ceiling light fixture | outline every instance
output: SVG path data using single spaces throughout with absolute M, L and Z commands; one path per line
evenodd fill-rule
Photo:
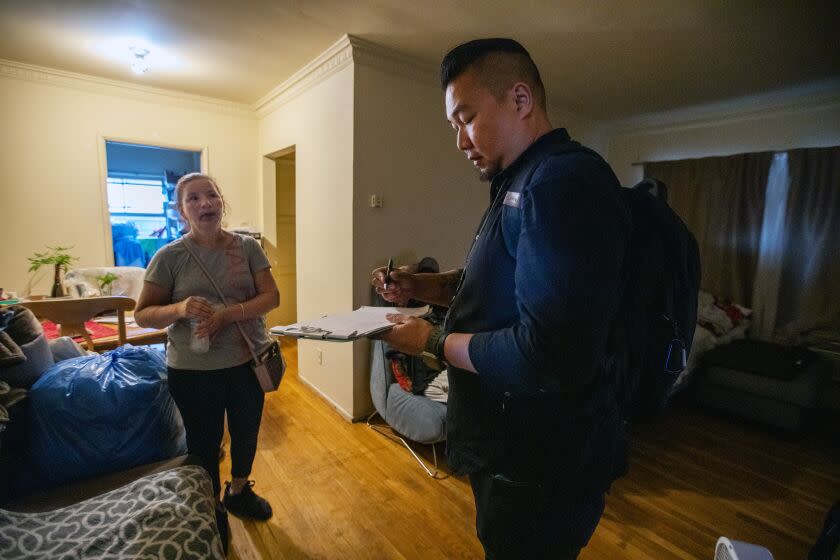
M 132 53 L 131 68 L 135 74 L 141 75 L 149 70 L 149 66 L 148 61 L 144 58 L 149 54 L 150 50 L 140 47 L 129 47 L 130 52 Z

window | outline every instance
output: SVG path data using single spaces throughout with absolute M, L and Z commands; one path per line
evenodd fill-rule
M 174 186 L 181 175 L 200 170 L 200 152 L 106 140 L 107 171 L 107 191 L 115 265 L 145 267 L 153 255 L 163 246 L 181 235 L 181 225 L 174 201 Z
M 114 250 L 115 266 L 146 266 L 148 261 L 157 249 L 168 241 L 166 234 L 166 218 L 165 209 L 167 202 L 165 184 L 161 178 L 134 176 L 116 176 L 110 175 L 107 180 L 108 200 Z
M 112 214 L 163 214 L 165 199 L 162 180 L 158 179 L 122 178 L 109 176 L 107 180 L 108 184 L 108 193 L 109 209 Z

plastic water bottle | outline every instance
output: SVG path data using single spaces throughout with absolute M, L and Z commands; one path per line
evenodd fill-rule
M 200 322 L 199 320 L 191 320 L 191 337 L 189 346 L 191 351 L 194 353 L 199 354 L 207 353 L 210 348 L 210 340 L 208 336 L 200 337 L 196 336 L 196 330 Z

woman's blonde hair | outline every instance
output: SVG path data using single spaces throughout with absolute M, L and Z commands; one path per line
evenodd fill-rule
M 212 177 L 206 174 L 198 172 L 194 172 L 183 175 L 177 182 L 175 188 L 175 195 L 177 207 L 182 221 L 187 223 L 187 221 L 182 210 L 182 199 L 186 184 L 201 179 L 207 180 L 212 185 L 223 201 L 223 214 L 227 214 L 228 205 L 215 179 Z

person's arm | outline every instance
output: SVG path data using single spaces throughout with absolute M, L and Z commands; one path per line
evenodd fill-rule
M 270 269 L 265 269 L 256 273 L 254 276 L 257 295 L 253 298 L 242 303 L 242 308 L 239 316 L 234 316 L 234 320 L 246 320 L 262 316 L 279 306 L 280 302 L 280 293 Z
M 591 185 L 571 177 L 561 193 L 555 192 L 557 180 L 535 187 L 535 192 L 524 199 L 522 227 L 517 250 L 514 293 L 519 311 L 519 320 L 508 328 L 474 334 L 451 332 L 444 341 L 444 360 L 453 366 L 479 374 L 484 383 L 512 392 L 531 391 L 541 388 L 553 390 L 570 390 L 587 385 L 595 373 L 605 345 L 620 290 L 621 270 L 627 239 L 627 216 L 617 196 L 611 196 L 603 185 Z M 426 321 L 395 315 L 388 318 L 398 324 L 380 337 L 400 351 L 415 355 L 423 353 L 433 327 Z
M 180 302 L 172 303 L 170 291 L 154 282 L 144 281 L 144 285 L 135 307 L 134 316 L 136 324 L 141 327 L 162 329 L 183 318 L 204 319 L 213 313 L 212 305 L 204 298 L 196 297 L 190 297 Z
M 446 338 L 444 342 L 444 353 L 443 358 L 445 362 L 463 370 L 478 374 L 477 370 L 470 357 L 469 350 L 469 345 L 474 334 L 458 333 L 450 333 Z
M 279 292 L 269 267 L 255 273 L 254 278 L 257 295 L 249 300 L 237 303 L 230 303 L 226 307 L 216 310 L 196 327 L 196 337 L 211 336 L 216 332 L 226 326 L 235 322 L 251 319 L 262 316 L 279 305 L 280 299 Z
M 385 266 L 372 271 L 371 284 L 376 288 L 376 292 L 389 302 L 407 301 L 412 299 L 445 307 L 449 306 L 457 288 L 463 271 L 459 269 L 441 273 L 411 273 L 410 269 L 404 268 L 397 269 L 391 272 L 391 277 L 388 282 L 388 289 L 384 288 L 385 276 Z
M 463 273 L 463 269 L 457 269 L 441 273 L 419 273 L 415 275 L 418 286 L 416 299 L 428 303 L 446 307 L 450 305 L 460 280 Z
M 424 352 L 430 334 L 435 327 L 425 320 L 400 314 L 388 314 L 386 318 L 397 324 L 391 329 L 375 337 L 386 342 L 399 351 L 412 355 L 419 355 Z M 449 333 L 444 342 L 444 353 L 443 358 L 445 362 L 461 369 L 475 373 L 477 372 L 469 356 L 469 342 L 473 336 L 472 334 L 458 333 Z
M 469 357 L 484 382 L 499 389 L 512 392 L 546 389 L 553 391 L 573 391 L 588 385 L 599 370 L 621 290 L 621 271 L 628 235 L 627 215 L 611 180 L 594 169 L 579 169 L 573 173 L 531 187 L 523 193 L 522 220 L 516 255 L 515 286 L 518 320 L 507 328 L 475 334 L 467 343 Z

